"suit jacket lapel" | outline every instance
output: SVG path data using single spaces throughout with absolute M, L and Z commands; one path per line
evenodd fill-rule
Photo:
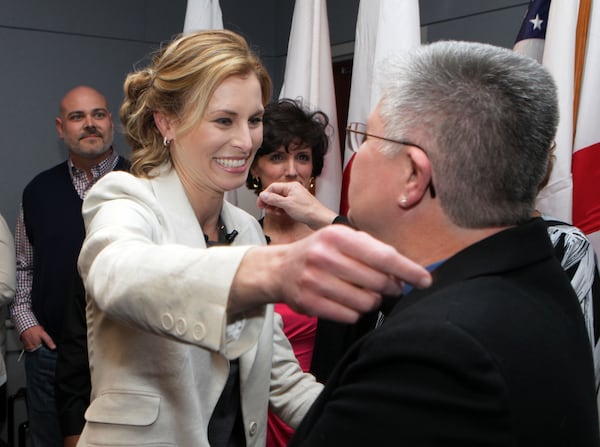
M 162 174 L 150 180 L 158 202 L 162 207 L 168 230 L 174 233 L 167 236 L 178 243 L 192 247 L 206 247 L 203 231 L 199 224 L 178 176 L 175 170 L 164 166 L 160 168 Z M 166 169 L 170 172 L 165 173 Z

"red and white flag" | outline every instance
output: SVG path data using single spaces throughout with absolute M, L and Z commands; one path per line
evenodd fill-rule
M 316 181 L 316 196 L 324 205 L 337 212 L 339 208 L 341 185 L 341 160 L 337 124 L 337 116 L 334 87 L 327 9 L 325 0 L 297 0 L 295 4 L 288 48 L 283 86 L 279 98 L 301 99 L 305 106 L 325 112 L 329 118 L 333 130 L 329 136 L 329 149 L 326 155 L 322 173 Z
M 556 161 L 547 187 L 539 193 L 537 208 L 545 214 L 572 223 L 584 231 L 594 246 L 596 252 L 600 252 L 600 189 L 598 185 L 600 178 L 600 127 L 597 120 L 600 115 L 600 5 L 595 0 L 536 0 L 530 4 L 530 10 L 544 3 L 550 4 L 543 50 L 542 63 L 553 75 L 557 84 L 560 113 L 560 120 L 556 138 Z
M 594 246 L 596 253 L 600 253 L 600 127 L 599 123 L 600 115 L 600 5 L 598 1 L 585 0 L 580 2 L 579 23 L 577 30 L 579 34 L 577 41 L 579 48 L 585 48 L 583 54 L 576 52 L 576 81 L 580 77 L 578 96 L 578 104 L 573 152 L 572 168 L 573 180 L 573 223 L 584 231 Z M 588 15 L 587 36 L 582 35 L 585 28 L 586 15 Z
M 409 50 L 416 46 L 420 45 L 420 21 L 418 0 L 361 0 L 359 7 L 355 37 L 354 55 L 348 117 L 348 122 L 359 122 L 366 123 L 369 114 L 381 98 L 375 78 L 376 70 L 387 57 L 393 54 Z M 344 167 L 342 197 L 340 209 L 341 214 L 346 214 L 348 210 L 347 195 L 347 187 L 349 182 L 353 153 L 346 147 L 344 153 Z

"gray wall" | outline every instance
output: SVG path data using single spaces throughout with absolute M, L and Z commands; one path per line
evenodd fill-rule
M 57 136 L 54 123 L 60 99 L 67 90 L 79 84 L 89 84 L 106 95 L 114 115 L 122 98 L 122 82 L 127 72 L 149 52 L 157 47 L 160 41 L 168 39 L 182 28 L 186 5 L 184 1 L 134 0 L 104 0 L 100 2 L 69 0 L 30 0 L 22 2 L 2 0 L 0 4 L 0 53 L 2 62 L 0 73 L 0 133 L 2 137 L 0 161 L 0 210 L 10 225 L 14 226 L 22 189 L 35 174 L 66 159 L 66 152 Z M 120 152 L 128 152 L 120 134 L 115 143 Z

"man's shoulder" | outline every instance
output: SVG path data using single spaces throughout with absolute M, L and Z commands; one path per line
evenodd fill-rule
M 65 183 L 70 183 L 70 177 L 68 171 L 68 166 L 66 161 L 63 162 L 37 174 L 25 187 L 23 191 L 23 201 L 33 200 L 36 197 L 42 195 L 47 197 L 49 189 Z
M 39 173 L 27 184 L 26 188 L 36 187 L 43 184 L 48 181 L 54 178 L 58 175 L 68 174 L 68 168 L 67 163 L 68 162 L 64 161 L 54 166 Z
M 511 273 L 492 274 L 460 279 L 436 290 L 414 291 L 405 297 L 413 302 L 403 306 L 401 300 L 388 319 L 386 326 L 391 333 L 399 331 L 403 332 L 420 331 L 424 328 L 430 333 L 452 331 L 459 331 L 470 335 L 473 339 L 486 340 L 485 344 L 491 346 L 500 341 L 517 340 L 535 332 L 540 336 L 539 343 L 548 338 L 558 340 L 562 338 L 557 334 L 548 334 L 548 330 L 541 327 L 563 327 L 569 332 L 572 314 L 579 311 L 574 298 L 570 304 L 568 293 L 572 291 L 568 282 L 549 279 L 549 285 L 540 286 L 537 282 L 537 276 L 530 280 Z M 510 322 L 511 331 L 506 333 L 506 322 Z

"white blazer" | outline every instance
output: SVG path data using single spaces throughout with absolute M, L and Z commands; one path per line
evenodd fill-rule
M 297 426 L 322 388 L 311 375 L 302 373 L 279 323 L 275 325 L 272 305 L 239 315 L 227 315 L 226 308 L 232 279 L 244 254 L 251 245 L 265 245 L 264 235 L 256 219 L 225 201 L 220 215 L 229 232 L 235 229 L 239 233 L 231 246 L 207 249 L 203 234 L 175 170 L 164 167 L 155 179 L 141 179 L 124 172 L 112 172 L 103 177 L 89 192 L 83 204 L 83 213 L 87 234 L 78 263 L 87 293 L 88 346 L 92 381 L 92 402 L 85 415 L 87 422 L 78 445 L 89 446 L 101 445 L 208 446 L 207 431 L 209 420 L 226 382 L 231 359 L 240 358 L 241 403 L 247 446 L 265 446 L 267 409 L 269 404 L 290 425 Z

